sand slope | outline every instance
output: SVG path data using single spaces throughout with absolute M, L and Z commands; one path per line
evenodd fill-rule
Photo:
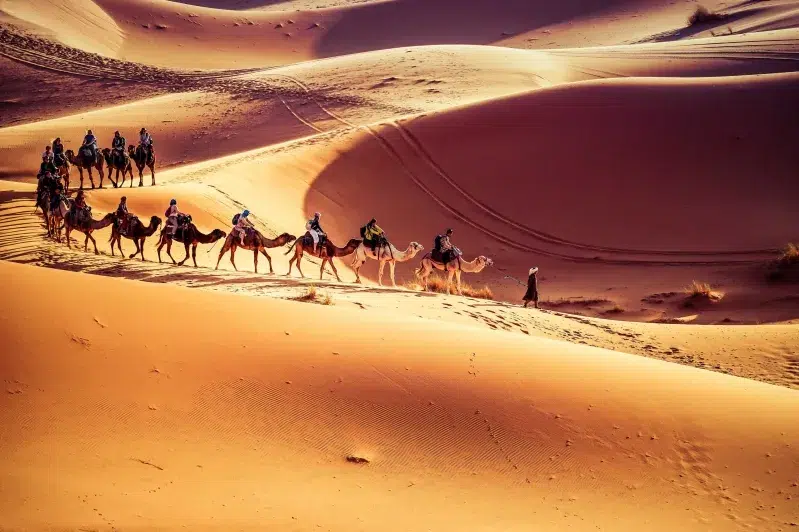
M 622 530 L 781 529 L 795 520 L 798 433 L 794 421 L 799 402 L 795 391 L 615 353 L 413 319 L 397 320 L 387 329 L 379 318 L 362 312 L 214 294 L 2 264 L 0 270 L 7 284 L 13 275 L 16 289 L 2 315 L 3 336 L 9 341 L 0 369 L 6 390 L 1 399 L 3 465 L 3 520 L 8 527 L 216 527 L 257 528 L 268 522 L 277 528 L 342 530 L 450 528 L 525 530 L 593 526 Z M 40 303 L 27 295 L 39 292 L 76 305 L 54 325 L 39 321 Z M 145 333 L 132 315 L 153 315 Z M 347 455 L 368 458 L 369 464 L 348 464 Z M 92 291 L 91 308 L 81 301 Z M 341 336 L 354 327 L 358 335 Z

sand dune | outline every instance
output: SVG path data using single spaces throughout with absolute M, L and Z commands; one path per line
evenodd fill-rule
M 3 311 L 3 334 L 10 342 L 4 362 L 3 427 L 3 454 L 13 458 L 4 465 L 3 524 L 12 527 L 175 527 L 181 525 L 252 528 L 268 523 L 299 529 L 448 529 L 452 527 L 557 530 L 569 525 L 654 530 L 756 527 L 764 531 L 787 527 L 794 519 L 797 392 L 749 381 L 610 352 L 414 319 L 398 320 L 387 330 L 378 318 L 362 312 L 207 293 L 0 264 L 6 283 L 14 279 L 13 313 Z M 54 298 L 74 303 L 95 292 L 91 305 L 64 313 L 55 328 L 38 321 L 39 302 L 26 296 L 43 288 Z M 132 315 L 153 315 L 154 305 L 168 312 L 148 322 L 146 336 Z M 11 332 L 32 326 L 38 334 L 22 336 Z M 369 464 L 349 464 L 347 456 L 366 458 Z M 355 326 L 359 335 L 341 335 Z M 311 333 L 302 323 L 318 324 Z

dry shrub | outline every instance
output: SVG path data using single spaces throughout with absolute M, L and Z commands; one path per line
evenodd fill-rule
M 785 265 L 794 265 L 799 264 L 799 244 L 792 243 L 788 243 L 783 249 L 780 254 L 778 258 L 778 263 Z
M 617 304 L 616 304 L 611 308 L 609 309 L 604 311 L 603 314 L 609 315 L 616 314 L 620 314 L 625 312 L 624 308 Z
M 719 291 L 713 290 L 710 284 L 701 282 L 694 280 L 685 290 L 685 292 L 689 301 L 704 301 L 717 302 L 724 298 L 724 293 Z
M 332 305 L 333 303 L 332 297 L 329 294 L 318 291 L 315 285 L 311 285 L 306 291 L 305 294 L 292 298 L 293 301 L 313 303 L 324 305 Z
M 699 4 L 694 12 L 688 19 L 688 27 L 701 24 L 707 24 L 722 21 L 726 19 L 727 15 L 711 12 L 705 7 Z
M 474 298 L 490 300 L 494 300 L 494 295 L 490 287 L 486 285 L 480 289 L 462 281 L 461 283 L 462 295 Z M 434 274 L 428 278 L 428 289 L 433 292 L 446 294 L 446 279 Z M 412 290 L 422 290 L 423 286 L 417 281 L 410 281 L 405 283 L 405 287 Z M 456 283 L 453 278 L 452 288 L 453 294 L 456 293 Z

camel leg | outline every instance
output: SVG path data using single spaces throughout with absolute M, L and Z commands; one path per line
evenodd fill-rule
M 455 273 L 456 280 L 457 286 L 457 290 L 459 295 L 462 295 L 461 284 L 461 272 L 462 271 L 458 270 Z
M 233 266 L 235 271 L 238 271 L 236 266 L 235 263 L 235 257 L 234 259 L 235 254 L 236 246 L 232 245 L 230 249 L 230 259 L 231 263 Z
M 123 172 L 123 182 L 124 184 L 125 174 L 126 170 L 129 174 L 130 178 L 130 183 L 129 187 L 131 188 L 133 187 L 133 183 L 134 177 L 132 170 L 132 165 L 129 163 L 127 167 Z
M 134 238 L 133 241 L 136 247 L 136 249 L 133 254 L 130 255 L 129 258 L 134 258 L 139 252 L 139 245 L 138 240 Z
M 396 262 L 394 261 L 390 261 L 392 262 L 389 262 L 390 273 L 391 281 L 393 287 L 396 287 L 395 276 L 395 270 Z
M 264 248 L 261 248 L 260 251 L 266 258 L 268 262 L 269 266 L 270 274 L 274 274 L 274 271 L 272 265 L 271 256 L 266 252 Z
M 356 256 L 355 262 L 354 260 L 353 264 L 353 268 L 356 275 L 355 283 L 359 284 L 363 283 L 362 282 L 359 275 L 359 270 L 363 264 L 364 263 L 359 261 Z
M 341 280 L 338 274 L 337 269 L 333 261 L 333 257 L 330 257 L 328 260 L 339 283 Z
M 115 255 L 114 249 L 115 241 L 115 237 L 112 231 L 112 235 L 110 241 L 110 246 L 112 254 L 112 257 L 116 256 Z
M 156 184 L 154 168 L 154 164 L 153 166 L 150 166 L 151 174 L 152 181 L 151 186 L 155 186 Z
M 158 260 L 160 264 L 162 262 L 161 257 L 161 251 L 165 244 L 165 235 L 162 234 L 160 237 L 157 247 Z
M 97 248 L 97 244 L 96 241 L 91 234 L 92 233 L 87 233 L 87 237 L 92 241 L 95 253 L 95 255 L 99 255 L 99 252 Z
M 95 184 L 93 178 L 92 167 L 90 166 L 87 170 L 89 177 L 92 189 L 95 189 Z
M 88 250 L 88 245 L 89 235 L 90 234 L 86 233 L 85 234 L 84 251 L 87 252 Z
M 83 191 L 84 185 L 83 168 L 80 166 L 78 166 L 79 173 L 80 183 L 79 189 Z
M 117 245 L 121 255 L 124 259 L 124 253 L 121 246 L 121 241 L 122 237 L 120 235 L 117 240 Z M 113 245 L 112 247 L 112 254 L 113 252 Z
M 168 238 L 167 239 L 167 253 L 171 260 L 172 260 L 173 264 L 176 264 L 176 262 L 172 255 L 171 256 L 172 239 Z
M 306 278 L 305 277 L 301 269 L 301 263 L 303 255 L 302 251 L 298 250 L 298 251 L 295 256 L 296 260 L 297 268 L 302 278 Z
M 217 264 L 214 270 L 218 270 L 221 260 L 229 248 L 228 244 L 226 242 L 220 251 Z
M 71 232 L 71 228 L 67 226 L 66 225 L 65 230 L 66 239 L 68 246 L 68 248 L 71 249 L 71 242 L 70 238 Z
M 178 263 L 179 266 L 182 266 L 186 261 L 189 257 L 189 245 L 191 245 L 187 242 L 184 243 L 185 249 L 185 256 L 183 260 Z
M 320 280 L 324 279 L 323 278 L 324 271 L 324 267 L 328 260 L 327 256 L 322 259 L 322 263 L 320 269 Z
M 112 176 L 113 170 L 113 166 L 109 165 L 107 170 L 108 172 L 108 178 L 109 182 L 111 182 L 114 187 L 115 188 L 116 188 L 116 184 L 113 179 Z
M 258 254 L 259 252 L 257 248 L 253 250 L 254 256 L 254 270 L 257 275 L 258 272 Z
M 378 282 L 379 286 L 383 286 L 382 280 L 386 262 L 380 259 L 379 263 L 378 278 Z
M 140 240 L 140 253 L 142 261 L 145 261 L 145 258 L 143 253 L 144 247 L 145 237 L 142 237 Z
M 198 245 L 197 241 L 196 243 L 195 241 L 192 246 L 192 257 L 195 269 L 197 267 L 196 258 L 196 253 Z

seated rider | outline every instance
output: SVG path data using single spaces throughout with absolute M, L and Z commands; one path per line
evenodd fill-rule
M 89 209 L 86 203 L 84 192 L 81 188 L 76 195 L 72 204 L 71 209 L 75 216 L 77 224 L 82 224 L 88 217 Z
M 52 152 L 45 151 L 43 155 L 39 173 L 37 176 L 40 180 L 47 173 L 57 174 L 59 172 L 53 162 Z
M 174 237 L 177 231 L 178 227 L 178 216 L 183 214 L 178 209 L 176 200 L 172 199 L 170 202 L 170 205 L 165 212 L 165 216 L 167 220 L 165 226 L 165 230 L 170 229 L 169 233 L 168 233 L 170 237 Z
M 240 238 L 241 247 L 244 247 L 245 243 L 245 238 L 247 230 L 254 228 L 253 224 L 248 218 L 250 211 L 245 209 L 239 216 L 236 224 L 233 229 L 233 232 L 238 233 Z
M 319 222 L 321 215 L 319 212 L 316 212 L 313 218 L 306 223 L 306 228 L 312 239 L 314 243 L 314 252 L 317 252 L 319 247 L 320 239 L 326 236 L 326 235 L 322 229 Z
M 364 228 L 364 233 L 363 237 L 365 246 L 367 244 L 374 253 L 377 246 L 383 244 L 386 240 L 385 233 L 376 223 L 376 219 L 373 218 L 368 222 Z
M 127 223 L 129 214 L 126 202 L 127 200 L 126 196 L 122 196 L 119 204 L 116 211 L 116 219 L 115 223 L 120 231 L 124 231 L 127 227 Z
M 97 140 L 92 131 L 93 130 L 88 130 L 85 136 L 83 141 L 82 148 L 86 147 L 90 148 L 93 157 L 96 160 L 98 147 L 97 146 Z
M 60 136 L 53 141 L 52 149 L 54 156 L 54 163 L 57 167 L 64 166 L 66 161 L 64 153 L 64 147 L 61 141 Z
M 52 147 L 48 145 L 45 149 L 46 150 L 42 153 L 42 157 L 43 161 L 47 161 L 54 162 L 54 153 L 51 148 Z
M 59 182 L 56 187 L 55 192 L 51 197 L 50 204 L 50 211 L 56 211 L 59 207 L 62 200 L 65 199 L 63 193 L 63 185 Z
M 140 132 L 139 147 L 140 145 L 148 157 L 153 153 L 153 140 L 146 128 L 141 128 Z
M 119 131 L 115 131 L 113 140 L 112 141 L 112 149 L 114 153 L 114 156 L 124 158 L 125 154 L 126 144 L 126 139 L 121 135 Z
M 439 235 L 436 239 L 434 250 L 440 252 L 442 261 L 445 265 L 454 258 L 455 248 L 451 241 L 451 236 L 453 232 L 452 228 L 448 228 L 444 235 Z

